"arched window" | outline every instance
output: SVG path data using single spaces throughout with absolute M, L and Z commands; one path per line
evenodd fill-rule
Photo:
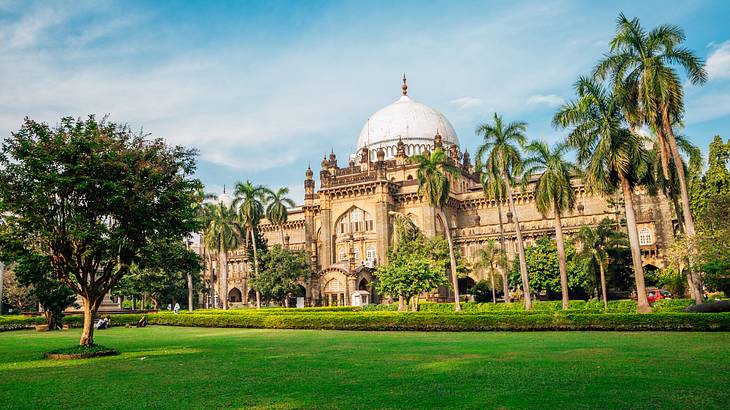
M 369 213 L 365 213 L 365 230 L 368 231 L 373 231 L 374 229 L 374 221 L 372 217 Z
M 376 250 L 374 246 L 370 245 L 366 250 L 366 260 L 373 262 L 376 258 Z
M 351 232 L 357 232 L 361 230 L 362 212 L 359 208 L 355 208 L 350 211 L 350 216 Z
M 331 279 L 325 286 L 325 290 L 324 288 L 325 293 L 335 293 L 344 292 L 345 290 L 344 286 L 336 279 Z
M 337 233 L 340 234 L 352 233 L 364 231 L 374 231 L 374 222 L 372 216 L 368 213 L 357 207 L 353 207 L 347 212 L 341 215 L 336 224 Z
M 646 227 L 645 227 L 640 230 L 639 235 L 639 239 L 640 245 L 649 245 L 653 244 L 653 237 L 651 231 Z

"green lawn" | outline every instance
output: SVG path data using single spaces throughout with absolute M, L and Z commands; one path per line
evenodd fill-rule
M 22 331 L 0 333 L 0 408 L 231 408 L 575 408 L 584 407 L 617 408 L 726 408 L 730 400 L 730 333 L 588 332 L 476 333 L 379 332 L 181 328 L 156 326 L 143 329 L 115 328 L 97 333 L 97 342 L 121 350 L 121 356 L 73 361 L 50 361 L 39 358 L 44 351 L 76 344 L 80 331 L 41 333 Z

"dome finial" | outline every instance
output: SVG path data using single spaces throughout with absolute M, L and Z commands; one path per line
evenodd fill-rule
M 405 73 L 403 75 L 402 82 L 403 80 L 402 91 L 402 95 L 405 96 L 407 95 L 407 87 L 408 89 L 407 83 L 407 79 Z
M 226 186 L 224 183 L 223 190 L 224 195 L 226 192 Z

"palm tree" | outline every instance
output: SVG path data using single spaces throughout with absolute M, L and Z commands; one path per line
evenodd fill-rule
M 493 303 L 496 303 L 496 292 L 494 278 L 494 271 L 506 272 L 507 260 L 504 250 L 492 240 L 489 240 L 484 247 L 478 250 L 477 255 L 477 261 L 474 265 L 475 269 L 481 269 L 486 271 L 490 276 L 490 280 L 492 292 L 492 297 Z
M 624 236 L 613 228 L 614 222 L 607 218 L 605 218 L 594 228 L 587 226 L 582 227 L 573 237 L 573 241 L 576 245 L 580 243 L 580 248 L 575 257 L 577 263 L 589 269 L 593 269 L 598 268 L 600 275 L 601 291 L 605 309 L 607 309 L 607 295 L 606 278 L 605 273 L 608 267 L 610 261 L 609 250 L 627 246 Z
M 455 301 L 454 303 L 455 311 L 461 311 L 456 262 L 449 223 L 443 210 L 449 199 L 450 187 L 449 175 L 455 178 L 459 178 L 459 172 L 455 165 L 451 162 L 443 150 L 437 147 L 429 156 L 423 154 L 410 157 L 410 161 L 418 163 L 417 178 L 419 185 L 419 194 L 424 196 L 430 205 L 438 214 L 444 225 L 444 229 L 449 249 L 452 286 L 453 284 Z
M 532 155 L 524 161 L 525 172 L 523 178 L 523 184 L 526 184 L 533 175 L 540 174 L 535 183 L 534 192 L 536 206 L 539 212 L 544 215 L 552 211 L 554 216 L 562 297 L 562 305 L 565 311 L 569 308 L 569 298 L 565 250 L 561 219 L 561 215 L 567 211 L 572 211 L 575 205 L 575 192 L 571 184 L 571 176 L 579 174 L 579 168 L 564 158 L 569 146 L 565 143 L 559 143 L 550 148 L 544 143 L 536 140 L 526 147 L 526 152 Z
M 482 186 L 487 199 L 494 199 L 497 205 L 500 237 L 500 243 L 502 251 L 506 254 L 506 245 L 502 212 L 502 202 L 505 198 L 505 193 L 506 189 L 503 181 L 500 177 L 500 171 L 493 166 L 489 168 L 478 163 L 477 168 L 482 170 L 480 177 Z M 504 298 L 505 303 L 511 303 L 511 298 L 509 290 L 508 273 L 505 264 L 505 268 L 500 268 L 500 272 L 502 277 L 502 282 Z
M 578 150 L 577 157 L 578 163 L 584 167 L 586 185 L 592 190 L 607 195 L 612 193 L 620 187 L 624 197 L 627 224 L 638 296 L 637 310 L 641 313 L 652 311 L 647 299 L 632 193 L 635 186 L 649 173 L 648 154 L 644 148 L 642 139 L 628 129 L 622 111 L 621 99 L 615 94 L 607 91 L 599 84 L 590 78 L 580 77 L 575 86 L 578 99 L 562 106 L 554 116 L 553 123 L 556 127 L 571 128 L 567 140 L 570 145 Z
M 268 188 L 260 185 L 258 187 L 248 180 L 244 183 L 238 182 L 235 186 L 234 196 L 235 194 L 234 206 L 238 208 L 238 215 L 239 223 L 243 226 L 246 231 L 247 238 L 251 241 L 253 252 L 253 260 L 252 264 L 255 278 L 258 276 L 258 263 L 256 237 L 256 232 L 260 221 L 264 214 L 264 202 L 271 192 Z M 256 305 L 260 310 L 260 292 L 256 290 Z
M 528 275 L 523 242 L 521 230 L 512 192 L 512 186 L 515 176 L 522 171 L 522 160 L 519 148 L 524 146 L 526 141 L 525 135 L 527 124 L 523 122 L 514 122 L 504 125 L 502 117 L 494 112 L 494 123 L 484 123 L 477 126 L 476 133 L 483 136 L 483 143 L 478 149 L 476 157 L 480 164 L 485 164 L 488 170 L 496 170 L 504 184 L 516 234 L 520 271 L 526 310 L 531 310 L 531 300 Z
M 683 69 L 690 83 L 697 85 L 707 81 L 708 75 L 704 67 L 704 62 L 690 50 L 682 46 L 686 36 L 682 29 L 673 25 L 661 25 L 648 32 L 642 27 L 638 18 L 629 19 L 621 13 L 618 18 L 616 35 L 610 43 L 610 51 L 594 70 L 594 74 L 598 79 L 610 78 L 614 86 L 616 94 L 620 97 L 628 120 L 633 127 L 646 125 L 655 130 L 658 137 L 664 178 L 669 180 L 669 157 L 677 164 L 682 163 L 679 146 L 673 130 L 674 124 L 680 121 L 684 110 L 682 81 L 679 77 L 675 67 Z M 685 171 L 682 166 L 676 166 L 683 212 L 684 226 L 687 236 L 691 238 L 695 236 L 695 227 L 691 211 Z M 696 289 L 701 290 L 700 277 L 693 274 Z M 701 291 L 697 293 L 697 302 L 702 303 Z
M 266 203 L 266 216 L 270 223 L 277 225 L 280 229 L 282 247 L 284 247 L 284 231 L 283 227 L 288 219 L 288 208 L 291 208 L 295 206 L 295 202 L 286 196 L 289 192 L 289 188 L 283 187 L 275 191 L 267 192 Z
M 242 232 L 241 227 L 237 221 L 235 208 L 222 202 L 220 202 L 210 207 L 209 221 L 207 227 L 204 232 L 206 248 L 218 250 L 218 256 L 220 268 L 220 291 L 223 302 L 223 309 L 228 309 L 228 277 L 227 252 L 235 249 L 239 246 Z

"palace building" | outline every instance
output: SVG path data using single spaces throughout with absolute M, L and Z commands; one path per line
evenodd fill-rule
M 279 243 L 292 249 L 307 250 L 314 274 L 312 280 L 301 284 L 307 305 L 350 305 L 354 297 L 375 304 L 380 300 L 372 285 L 374 267 L 387 263 L 387 251 L 393 231 L 391 210 L 408 215 L 428 237 L 451 230 L 455 246 L 468 261 L 476 258 L 477 250 L 490 240 L 499 240 L 499 217 L 496 202 L 485 196 L 467 149 L 461 146 L 453 126 L 442 113 L 409 97 L 404 76 L 401 95 L 395 102 L 377 111 L 366 120 L 358 136 L 356 151 L 340 162 L 334 152 L 322 159 L 318 176 L 310 167 L 305 171 L 303 204 L 290 210 L 283 237 L 280 228 L 263 220 L 259 226 L 270 246 Z M 634 198 L 642 253 L 644 264 L 659 268 L 665 265 L 663 255 L 673 237 L 674 224 L 672 210 L 666 198 L 637 191 Z M 461 177 L 452 179 L 450 198 L 444 209 L 445 220 L 441 219 L 418 192 L 417 166 L 409 161 L 410 156 L 429 152 L 441 147 L 460 171 Z M 576 209 L 562 218 L 564 232 L 569 235 L 585 225 L 596 225 L 606 217 L 618 220 L 622 213 L 620 197 L 606 198 L 589 194 L 580 179 L 573 179 L 573 185 L 577 195 Z M 525 190 L 516 187 L 514 198 L 526 247 L 543 235 L 554 235 L 553 215 L 541 215 L 533 204 L 532 187 L 529 183 Z M 247 283 L 250 268 L 243 248 L 228 254 L 228 298 L 231 305 L 248 304 L 255 299 Z M 204 277 L 215 291 L 211 303 L 219 305 L 216 254 L 208 255 Z M 505 202 L 502 206 L 508 256 L 514 257 L 516 247 L 512 216 Z M 460 279 L 460 287 L 466 289 L 482 278 L 476 269 L 468 278 Z M 428 296 L 435 300 L 453 300 L 453 295 L 445 289 Z M 230 203 L 231 199 L 225 192 L 219 199 Z

